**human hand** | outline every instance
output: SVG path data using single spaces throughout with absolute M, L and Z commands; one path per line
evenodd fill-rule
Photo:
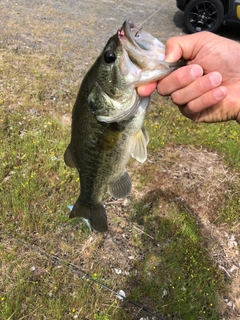
M 179 108 L 182 114 L 196 122 L 217 122 L 235 119 L 240 123 L 240 44 L 234 41 L 220 37 L 208 32 L 201 32 L 196 34 L 179 37 L 171 38 L 167 41 L 166 48 L 166 61 L 173 62 L 178 61 L 182 56 L 187 62 L 187 66 L 178 69 L 157 83 L 152 83 L 148 85 L 138 88 L 138 93 L 143 96 L 149 95 L 157 87 L 158 92 L 162 95 L 171 95 L 172 100 Z

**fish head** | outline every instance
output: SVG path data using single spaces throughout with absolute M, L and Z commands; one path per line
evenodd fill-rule
M 139 97 L 135 87 L 158 80 L 162 78 L 183 64 L 179 62 L 175 63 L 169 63 L 164 61 L 165 53 L 165 45 L 141 28 L 137 28 L 131 21 L 126 20 L 116 34 L 110 38 L 101 54 L 95 63 L 93 68 L 96 76 L 94 80 L 94 85 L 88 99 L 89 104 L 98 121 L 107 123 L 118 122 L 129 119 L 135 114 L 138 109 L 139 105 L 148 105 L 145 103 L 141 103 L 143 98 Z
M 111 37 L 108 41 L 102 52 L 95 63 L 96 74 L 97 76 L 96 80 L 97 84 L 101 87 L 102 91 L 106 93 L 110 98 L 114 97 L 116 99 L 122 97 L 123 89 L 125 90 L 129 85 L 130 87 L 139 76 L 139 67 L 134 65 L 128 55 L 128 53 L 120 41 L 119 32 Z
M 120 42 L 119 31 L 109 39 L 105 47 L 93 66 L 90 77 L 93 84 L 91 88 L 91 91 L 88 97 L 88 102 L 91 109 L 98 121 L 110 123 L 123 121 L 130 118 L 133 114 L 131 107 L 136 105 L 139 98 L 135 89 L 135 82 L 139 79 L 141 71 L 139 67 L 132 62 L 125 47 Z

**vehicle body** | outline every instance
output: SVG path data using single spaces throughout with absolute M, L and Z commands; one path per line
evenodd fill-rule
M 184 24 L 186 28 L 189 33 L 195 33 L 201 31 L 207 31 L 216 32 L 218 28 L 222 25 L 227 25 L 238 24 L 240 27 L 240 0 L 176 0 L 177 7 L 184 12 Z

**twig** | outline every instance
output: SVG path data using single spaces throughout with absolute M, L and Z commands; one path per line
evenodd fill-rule
M 41 309 L 39 308 L 43 307 L 43 305 L 41 305 L 27 315 L 20 318 L 17 320 L 21 320 L 24 319 L 35 312 L 37 311 L 35 310 Z
M 154 237 L 151 236 L 145 232 L 141 229 L 137 227 L 134 225 L 133 226 L 133 227 L 142 233 L 146 235 L 152 239 L 155 240 Z

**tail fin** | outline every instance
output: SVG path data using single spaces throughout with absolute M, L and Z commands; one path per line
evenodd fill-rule
M 86 206 L 84 203 L 83 205 L 79 199 L 78 199 L 73 208 L 69 216 L 70 218 L 81 217 L 88 219 L 91 225 L 91 227 L 97 231 L 102 232 L 106 232 L 108 229 L 107 217 L 106 212 L 102 203 L 95 205 L 90 206 L 92 205 Z

